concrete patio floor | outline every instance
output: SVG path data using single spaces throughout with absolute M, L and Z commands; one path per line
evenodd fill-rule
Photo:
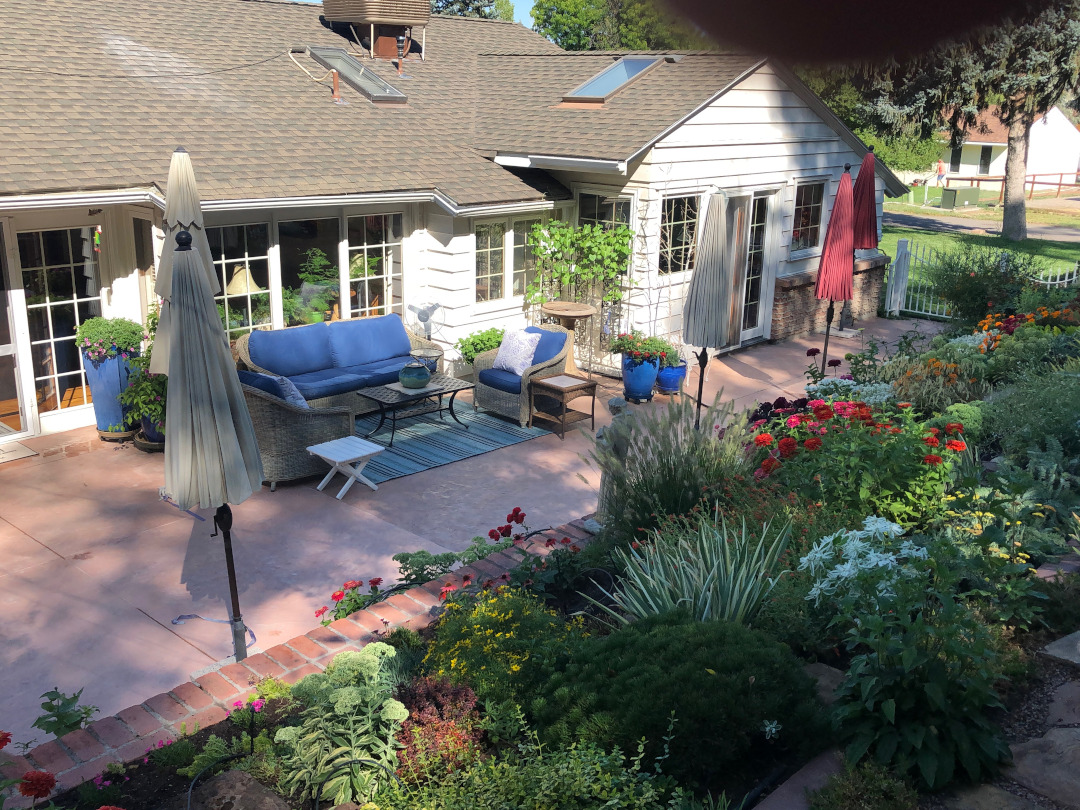
M 43 692 L 56 687 L 67 694 L 86 687 L 81 700 L 109 715 L 173 687 L 232 653 L 228 626 L 195 620 L 172 626 L 174 616 L 193 613 L 221 619 L 227 617 L 228 592 L 221 538 L 211 538 L 210 510 L 199 520 L 158 499 L 163 479 L 163 457 L 99 441 L 94 430 L 84 429 L 23 441 L 39 455 L 0 464 L 0 665 L 4 688 L 0 693 L 0 730 L 11 731 L 16 742 L 45 742 L 48 736 L 32 728 Z M 594 511 L 599 475 L 586 462 L 592 438 L 576 430 L 563 441 L 553 434 L 450 465 L 382 483 L 377 492 L 355 485 L 341 502 L 334 499 L 341 477 L 320 493 L 317 478 L 264 490 L 235 508 L 234 543 L 244 620 L 257 636 L 260 651 L 313 628 L 317 623 L 313 613 L 344 580 L 377 577 L 393 583 L 398 571 L 391 557 L 400 551 L 463 549 L 473 537 L 501 524 L 513 506 L 523 507 L 533 530 L 559 525 Z M 710 362 L 705 389 L 707 402 L 720 390 L 740 407 L 780 396 L 802 396 L 807 348 L 821 345 L 820 335 L 738 351 Z M 891 343 L 916 324 L 909 321 L 866 321 L 864 333 Z M 610 421 L 603 403 L 621 390 L 620 381 L 599 378 L 597 427 Z M 833 340 L 831 357 L 861 349 L 860 339 Z M 685 388 L 696 391 L 697 370 L 691 372 Z M 919 321 L 923 334 L 936 332 L 936 324 Z M 657 395 L 652 408 L 668 401 Z

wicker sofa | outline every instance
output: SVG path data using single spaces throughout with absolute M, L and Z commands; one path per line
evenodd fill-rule
M 564 373 L 567 355 L 573 343 L 572 336 L 568 330 L 560 326 L 546 324 L 526 328 L 527 333 L 540 331 L 543 335 L 534 355 L 534 363 L 519 377 L 508 372 L 497 370 L 493 367 L 498 350 L 494 349 L 477 355 L 473 363 L 475 375 L 474 408 L 488 410 L 516 420 L 523 428 L 529 420 L 529 382 L 535 377 L 544 377 Z M 561 337 L 561 347 L 557 337 Z
M 416 336 L 406 330 L 399 316 L 392 314 L 374 318 L 354 319 L 314 324 L 277 330 L 258 330 L 240 337 L 236 343 L 236 351 L 243 366 L 252 371 L 289 377 L 312 408 L 344 407 L 357 412 L 362 401 L 354 393 L 361 388 L 397 382 L 400 369 L 411 360 L 409 351 L 420 348 L 438 348 L 434 342 Z

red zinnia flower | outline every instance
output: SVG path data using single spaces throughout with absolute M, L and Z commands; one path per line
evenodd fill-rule
M 912 403 L 908 402 L 902 402 L 898 403 L 898 408 L 905 409 L 910 408 L 912 407 Z
M 360 587 L 361 583 L 357 581 L 350 580 L 342 585 L 343 590 L 351 590 Z
M 958 440 L 947 440 L 946 445 L 947 449 L 959 452 L 966 450 L 966 443 L 962 441 Z
M 946 435 L 963 434 L 963 425 L 960 423 L 947 423 L 945 429 Z
M 767 433 L 762 433 L 755 437 L 754 442 L 756 446 L 761 447 L 770 446 L 773 442 L 773 438 L 771 434 Z
M 36 799 L 48 798 L 56 784 L 56 779 L 54 775 L 46 771 L 29 771 L 23 775 L 19 789 L 20 795 Z
M 841 364 L 842 361 L 838 359 L 832 359 L 827 361 L 827 366 L 831 368 L 838 368 Z
M 941 431 L 937 428 L 932 427 L 927 429 L 929 433 L 930 433 L 934 436 L 939 436 Z
M 316 618 L 319 618 L 329 611 L 329 607 L 325 605 L 315 611 Z
M 929 454 L 923 457 L 923 462 L 931 466 L 935 466 L 939 464 L 943 461 L 942 457 L 934 454 Z
M 821 353 L 820 349 L 815 348 L 807 349 L 806 354 L 807 357 L 815 357 Z
M 368 585 L 373 588 L 377 587 L 382 584 L 383 580 L 380 576 L 369 580 Z
M 803 446 L 808 450 L 816 450 L 821 448 L 823 443 L 821 439 L 817 437 L 810 437 L 804 441 Z
M 335 591 L 331 596 L 332 601 L 339 602 L 343 600 L 345 595 L 343 591 Z
M 12 741 L 12 736 L 10 732 L 2 731 L 4 732 L 0 732 L 0 750 L 7 746 Z
M 927 446 L 935 448 L 939 446 L 940 442 L 936 436 L 928 436 L 924 437 L 923 441 Z
M 781 465 L 780 461 L 770 456 L 762 461 L 761 467 L 766 473 L 770 473 L 778 469 Z
M 790 458 L 797 453 L 797 442 L 794 438 L 786 437 L 779 441 L 778 446 L 780 454 L 784 458 Z

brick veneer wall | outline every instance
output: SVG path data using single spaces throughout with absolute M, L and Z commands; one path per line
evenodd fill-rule
M 159 740 L 178 738 L 183 723 L 190 734 L 196 723 L 201 730 L 225 720 L 233 701 L 247 699 L 258 680 L 271 675 L 291 684 L 312 673 L 322 671 L 339 652 L 358 649 L 397 626 L 416 630 L 434 623 L 441 612 L 440 590 L 447 582 L 459 583 L 464 574 L 471 574 L 474 581 L 496 580 L 516 567 L 527 555 L 545 556 L 552 550 L 546 546 L 547 540 L 568 537 L 581 546 L 593 537 L 583 526 L 588 516 L 534 536 L 527 546 L 498 552 L 431 582 L 390 596 L 387 600 L 251 656 L 152 697 L 61 738 L 39 745 L 22 757 L 0 750 L 0 778 L 21 778 L 28 770 L 46 770 L 58 777 L 54 796 L 94 778 L 111 762 L 129 763 L 142 758 Z M 7 808 L 28 808 L 30 800 L 17 795 L 6 799 Z
M 793 336 L 825 331 L 828 301 L 820 301 L 813 296 L 818 274 L 814 271 L 777 279 L 775 290 L 770 339 L 777 342 Z M 872 259 L 860 260 L 855 263 L 851 308 L 856 327 L 860 320 L 875 317 L 877 310 L 889 257 L 883 255 Z M 833 329 L 839 326 L 841 304 L 835 307 Z

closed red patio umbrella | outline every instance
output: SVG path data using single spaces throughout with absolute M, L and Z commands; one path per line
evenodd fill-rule
M 827 228 L 819 266 L 815 295 L 818 300 L 829 300 L 825 338 L 822 354 L 822 373 L 826 367 L 830 331 L 834 316 L 834 300 L 851 300 L 853 292 L 854 242 L 852 184 L 850 174 L 850 164 L 845 164 L 844 172 L 841 177 L 831 216 Z
M 873 145 L 864 157 L 854 183 L 853 196 L 854 218 L 854 249 L 876 249 L 878 245 L 876 186 L 875 180 L 876 164 Z

